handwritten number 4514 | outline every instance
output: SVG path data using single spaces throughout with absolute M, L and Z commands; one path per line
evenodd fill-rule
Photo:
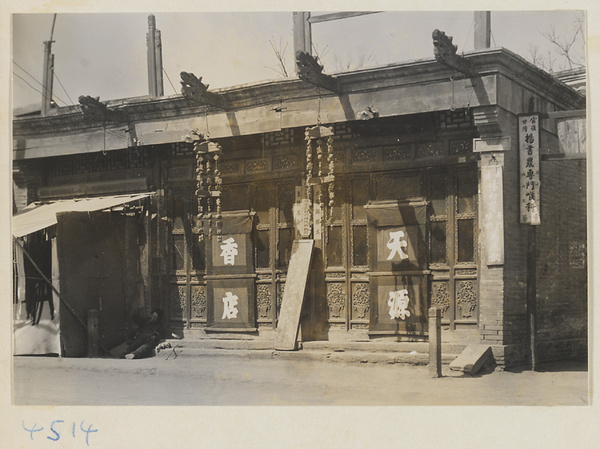
M 51 434 L 45 437 L 52 441 L 59 441 L 61 437 L 60 431 L 63 426 L 60 425 L 65 423 L 63 420 L 54 420 L 51 424 L 48 430 Z M 89 446 L 89 437 L 91 433 L 98 432 L 98 429 L 92 429 L 92 425 L 88 425 L 87 430 L 84 426 L 85 421 L 82 421 L 79 426 L 81 432 L 85 433 L 86 445 Z M 23 420 L 22 425 L 25 431 L 29 432 L 31 440 L 34 440 L 34 435 L 36 432 L 40 432 L 44 430 L 44 427 L 38 427 L 36 422 L 32 428 L 27 428 Z M 71 432 L 73 438 L 76 438 L 76 431 L 77 423 L 73 422 Z

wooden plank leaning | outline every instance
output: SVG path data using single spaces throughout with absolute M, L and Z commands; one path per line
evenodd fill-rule
M 299 329 L 301 311 L 306 289 L 314 244 L 314 240 L 308 239 L 294 241 L 286 280 L 284 294 L 282 299 L 281 310 L 276 334 L 275 347 L 276 350 L 294 350 L 296 347 L 296 341 Z

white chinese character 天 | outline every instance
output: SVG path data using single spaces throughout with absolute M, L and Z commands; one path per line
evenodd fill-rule
M 233 238 L 229 238 L 224 240 L 222 245 L 219 245 L 222 251 L 220 255 L 222 257 L 224 257 L 224 264 L 227 265 L 229 264 L 234 266 L 235 262 L 235 256 L 238 255 L 238 245 Z
M 222 298 L 224 306 L 224 309 L 222 319 L 233 319 L 237 318 L 238 311 L 237 307 L 238 301 L 238 296 L 231 293 L 233 292 L 227 292 L 224 298 Z
M 404 238 L 404 231 L 397 231 L 395 232 L 390 232 L 389 234 L 390 238 L 387 243 L 387 248 L 391 251 L 387 259 L 388 261 L 393 259 L 398 254 L 401 260 L 407 259 L 409 256 L 404 252 L 403 248 L 407 248 L 408 244 L 406 240 L 400 240 Z
M 409 301 L 408 292 L 405 288 L 401 290 L 389 292 L 388 306 L 390 307 L 389 312 L 391 319 L 399 318 L 404 320 L 412 314 L 407 309 Z

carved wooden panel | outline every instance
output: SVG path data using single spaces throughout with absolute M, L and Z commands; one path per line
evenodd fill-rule
M 464 140 L 450 141 L 450 155 L 462 155 L 472 153 L 473 149 L 473 139 L 466 139 Z
M 329 312 L 329 319 L 338 318 L 343 318 L 345 310 L 346 296 L 344 292 L 344 284 L 340 283 L 327 283 L 327 301 Z
M 177 166 L 173 166 L 169 167 L 167 176 L 169 181 L 191 181 L 194 177 L 194 173 L 193 166 L 188 164 L 188 165 Z
M 376 161 L 377 157 L 377 149 L 357 149 L 352 152 L 352 163 L 367 163 Z
M 269 161 L 266 159 L 260 159 L 256 160 L 251 160 L 246 162 L 246 172 L 248 173 L 263 172 L 268 171 L 269 167 Z
M 183 319 L 186 315 L 186 289 L 185 285 L 171 285 L 170 304 L 171 319 Z
M 426 143 L 418 144 L 416 148 L 416 158 L 422 158 L 429 157 L 440 156 L 444 154 L 444 145 L 440 142 L 432 142 Z
M 412 150 L 410 145 L 404 145 L 399 147 L 385 148 L 384 151 L 384 161 L 390 161 L 407 160 L 412 158 Z
M 116 170 L 133 169 L 147 167 L 149 163 L 148 149 L 135 147 L 117 151 L 111 151 L 104 153 L 92 153 L 73 155 L 67 155 L 54 158 L 51 162 L 52 166 L 51 170 L 51 174 L 57 176 L 63 176 L 111 171 Z
M 220 163 L 219 165 L 219 169 L 220 171 L 222 176 L 225 176 L 235 174 L 240 174 L 241 172 L 241 166 L 240 162 L 235 161 L 237 162 L 228 162 Z
M 203 319 L 207 319 L 207 306 L 206 289 L 204 285 L 192 285 L 191 288 L 192 315 L 192 318 Z
M 277 296 L 276 300 L 277 314 L 278 316 L 280 310 L 283 296 L 285 289 L 285 282 L 278 282 L 277 285 Z
M 456 319 L 473 320 L 477 320 L 477 297 L 475 281 L 469 280 L 458 280 L 456 283 Z
M 431 287 L 432 287 L 431 296 L 431 306 L 437 308 L 441 310 L 442 318 L 443 320 L 450 319 L 449 315 L 450 303 L 450 298 L 448 282 L 446 281 L 433 281 Z
M 291 155 L 284 156 L 280 156 L 274 157 L 273 162 L 273 170 L 287 170 L 295 168 L 299 166 L 298 160 L 295 156 Z
M 362 320 L 368 320 L 369 318 L 370 303 L 369 298 L 369 288 L 368 283 L 352 283 L 352 305 L 353 319 Z
M 271 318 L 271 308 L 272 304 L 271 289 L 271 284 L 259 284 L 256 286 L 257 294 L 256 300 L 257 302 L 258 319 L 267 319 Z

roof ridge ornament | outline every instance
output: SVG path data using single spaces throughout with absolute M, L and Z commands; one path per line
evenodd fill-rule
M 124 111 L 108 108 L 106 104 L 99 101 L 99 97 L 94 97 L 81 95 L 78 99 L 84 116 L 85 121 L 118 122 L 127 121 L 127 115 Z
M 208 105 L 223 109 L 228 109 L 228 103 L 224 94 L 217 94 L 213 92 L 208 92 L 209 85 L 202 83 L 202 77 L 196 77 L 193 73 L 182 71 L 180 74 L 181 78 L 180 82 L 182 86 L 181 91 L 182 94 L 188 101 L 203 105 Z
M 452 43 L 453 38 L 452 36 L 448 36 L 442 31 L 436 29 L 432 32 L 432 36 L 434 48 L 434 55 L 437 61 L 471 78 L 477 76 L 477 72 L 475 70 L 471 61 L 457 54 L 458 47 Z
M 318 62 L 317 58 L 307 52 L 301 51 L 296 52 L 296 62 L 298 77 L 302 80 L 335 93 L 340 93 L 340 84 L 338 78 L 322 73 L 324 67 Z

